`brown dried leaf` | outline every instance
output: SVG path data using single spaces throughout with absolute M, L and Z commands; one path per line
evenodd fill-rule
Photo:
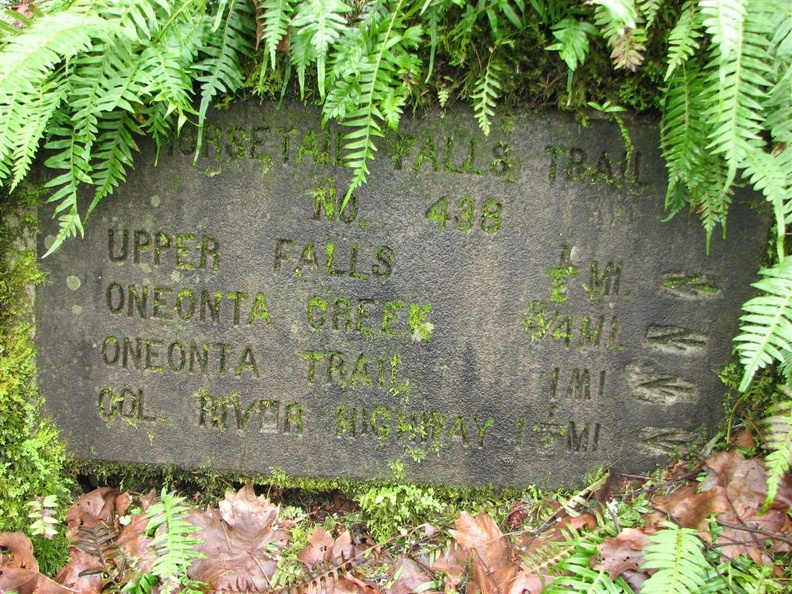
M 257 540 L 263 531 L 268 531 L 277 519 L 279 512 L 279 506 L 274 505 L 264 495 L 256 497 L 252 484 L 247 484 L 236 493 L 230 491 L 226 492 L 225 499 L 218 504 L 218 510 L 223 520 L 242 538 L 248 540 Z
M 76 534 L 77 527 L 81 525 L 90 526 L 95 526 L 103 523 L 109 526 L 112 525 L 113 514 L 115 510 L 115 501 L 121 493 L 117 490 L 107 487 L 103 487 L 87 493 L 74 502 L 67 512 L 66 517 L 67 530 L 66 534 L 69 539 L 73 541 Z
M 332 535 L 320 526 L 317 526 L 314 531 L 308 539 L 310 546 L 306 547 L 299 552 L 298 557 L 309 569 L 318 563 L 326 561 L 332 552 L 334 541 Z
M 53 581 L 39 573 L 22 568 L 10 568 L 0 568 L 0 592 L 15 592 L 18 594 L 73 594 L 73 591 Z
M 59 584 L 83 594 L 97 594 L 101 592 L 102 588 L 102 578 L 98 575 L 84 576 L 80 576 L 80 573 L 91 570 L 101 570 L 100 562 L 94 557 L 89 555 L 83 551 L 73 547 L 70 551 L 70 557 L 69 561 L 58 573 L 55 577 L 55 581 Z
M 685 485 L 668 495 L 656 497 L 653 501 L 654 506 L 668 514 L 684 527 L 699 530 L 703 536 L 709 535 L 708 526 L 708 519 L 711 515 L 723 513 L 731 508 L 724 487 L 717 485 L 708 491 L 699 493 L 696 485 Z
M 411 594 L 415 589 L 428 583 L 434 581 L 434 575 L 425 568 L 409 558 L 403 557 L 395 564 L 393 575 L 398 573 L 398 577 L 388 590 L 389 594 Z M 438 591 L 433 589 L 425 589 L 424 592 L 431 594 Z
M 752 432 L 746 429 L 736 435 L 732 440 L 732 445 L 738 448 L 746 450 L 756 450 L 756 442 Z
M 158 556 L 149 546 L 152 539 L 145 535 L 149 520 L 143 513 L 132 515 L 130 522 L 122 528 L 115 542 L 126 556 L 136 559 L 134 576 L 151 571 L 151 566 Z
M 446 551 L 435 559 L 433 563 L 428 564 L 429 568 L 433 571 L 443 572 L 447 575 L 454 586 L 460 585 L 462 577 L 471 558 L 469 552 L 463 548 L 453 540 Z
M 517 575 L 511 584 L 507 594 L 539 594 L 545 586 L 553 581 L 553 576 L 540 576 L 534 573 L 522 572 Z
M 714 490 L 722 487 L 729 502 L 729 510 L 719 516 L 716 520 L 725 528 L 716 542 L 721 553 L 730 559 L 743 555 L 763 565 L 772 561 L 765 544 L 770 543 L 772 549 L 780 552 L 789 550 L 790 546 L 784 535 L 788 525 L 787 511 L 792 500 L 792 487 L 787 479 L 779 489 L 779 496 L 767 512 L 763 514 L 761 509 L 766 497 L 767 472 L 763 461 L 758 458 L 746 458 L 737 451 L 724 451 L 712 456 L 704 463 L 707 477 L 701 488 Z
M 34 555 L 33 546 L 28 536 L 21 532 L 2 532 L 0 535 L 0 547 L 8 549 L 9 553 L 5 554 L 0 553 L 0 567 L 5 568 L 23 568 L 35 573 L 39 571 L 39 565 Z
M 196 562 L 189 572 L 190 578 L 209 584 L 209 589 L 224 590 L 265 590 L 270 588 L 270 580 L 275 570 L 276 562 L 266 550 L 283 549 L 289 537 L 288 532 L 276 524 L 278 507 L 273 505 L 264 496 L 256 497 L 251 485 L 246 485 L 237 493 L 227 492 L 225 500 L 220 502 L 218 511 L 208 509 L 204 512 L 191 511 L 188 521 L 200 529 L 193 536 L 204 541 L 196 548 L 207 557 Z
M 649 543 L 648 534 L 642 530 L 630 528 L 625 528 L 615 537 L 607 538 L 597 547 L 600 552 L 595 561 L 594 569 L 607 571 L 613 581 L 621 575 L 636 592 L 642 584 L 650 575 L 641 570 L 641 563 L 646 547 Z
M 466 512 L 462 512 L 455 522 L 456 530 L 451 531 L 454 538 L 466 549 L 470 550 L 473 560 L 473 581 L 484 594 L 500 594 L 509 590 L 518 568 L 517 564 L 512 557 L 513 548 L 510 542 L 505 538 L 496 524 L 484 511 L 476 517 L 470 515 Z

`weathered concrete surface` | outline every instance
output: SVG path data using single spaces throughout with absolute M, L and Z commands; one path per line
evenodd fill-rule
M 348 174 L 340 164 L 338 129 L 322 130 L 317 112 L 297 106 L 281 110 L 249 102 L 220 115 L 208 130 L 202 157 L 192 166 L 194 137 L 185 136 L 153 166 L 153 151 L 148 146 L 126 184 L 91 216 L 84 241 L 71 241 L 43 263 L 50 280 L 39 289 L 40 384 L 51 411 L 78 457 L 269 473 L 274 467 L 301 476 L 387 477 L 391 461 L 404 461 L 408 480 L 450 483 L 511 485 L 576 483 L 602 463 L 633 471 L 648 470 L 671 451 L 705 438 L 719 418 L 723 390 L 714 374 L 728 356 L 741 302 L 748 296 L 768 226 L 762 217 L 736 206 L 727 242 L 715 237 L 708 257 L 697 217 L 683 214 L 663 224 L 664 171 L 652 126 L 631 128 L 638 152 L 628 165 L 617 127 L 595 122 L 585 129 L 558 113 L 500 120 L 489 139 L 481 136 L 470 113 L 456 112 L 404 122 L 402 133 L 382 141 L 368 183 L 339 214 Z M 55 226 L 46 220 L 39 247 L 43 250 Z

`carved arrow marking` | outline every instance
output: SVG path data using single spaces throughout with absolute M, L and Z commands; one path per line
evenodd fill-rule
M 698 434 L 683 429 L 675 428 L 647 427 L 640 431 L 639 438 L 645 447 L 649 449 L 655 454 L 671 454 L 680 447 L 688 447 L 700 440 Z
M 653 364 L 647 361 L 634 361 L 627 364 L 625 368 L 627 381 L 633 396 L 638 399 L 655 404 L 670 405 L 682 399 L 690 401 L 696 397 L 697 390 L 695 385 L 677 376 L 657 372 Z
M 645 342 L 650 346 L 657 349 L 670 352 L 679 352 L 687 354 L 691 354 L 700 352 L 704 350 L 708 340 L 706 336 L 687 328 L 676 326 L 670 326 L 650 325 L 647 329 L 645 337 Z
M 675 296 L 685 298 L 704 298 L 714 296 L 720 292 L 720 288 L 712 282 L 708 276 L 702 273 L 692 274 L 674 272 L 662 274 L 661 286 L 663 290 Z

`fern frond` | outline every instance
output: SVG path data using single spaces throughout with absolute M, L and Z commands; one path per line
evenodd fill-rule
M 128 111 L 116 111 L 105 115 L 99 123 L 99 136 L 96 141 L 96 145 L 92 155 L 93 161 L 92 181 L 97 187 L 92 201 L 85 215 L 86 220 L 100 200 L 113 192 L 116 187 L 126 179 L 126 168 L 134 166 L 132 152 L 139 150 L 131 134 L 138 131 L 134 118 Z
M 564 594 L 570 592 L 592 594 L 632 594 L 632 590 L 623 579 L 619 578 L 614 582 L 610 577 L 607 570 L 597 570 L 590 568 L 592 558 L 597 552 L 596 543 L 584 537 L 578 537 L 572 548 L 573 553 L 566 558 L 556 569 L 565 573 L 554 580 L 546 588 L 542 590 L 543 594 Z
M 612 51 L 611 59 L 616 69 L 625 68 L 635 72 L 642 62 L 643 64 L 646 38 L 646 31 L 637 24 L 638 16 L 634 0 L 591 0 L 596 5 L 595 14 L 595 23 L 600 29 Z
M 106 21 L 93 14 L 82 14 L 71 12 L 62 12 L 37 18 L 24 34 L 10 38 L 3 49 L 3 58 L 0 63 L 0 102 L 10 102 L 11 94 L 16 91 L 35 93 L 37 89 L 61 60 L 72 57 L 90 48 L 94 39 L 105 37 Z
M 711 122 L 717 122 L 710 135 L 708 149 L 723 157 L 728 167 L 725 190 L 733 183 L 738 169 L 742 165 L 750 146 L 762 146 L 763 117 L 760 101 L 764 98 L 769 87 L 770 68 L 767 53 L 769 42 L 760 19 L 745 19 L 745 2 L 738 0 L 702 0 L 701 5 L 705 28 L 712 38 L 714 47 L 710 68 L 709 92 L 712 105 L 704 114 Z
M 579 65 L 583 64 L 589 51 L 589 37 L 597 35 L 597 29 L 589 23 L 570 18 L 566 18 L 552 26 L 552 30 L 557 42 L 547 47 L 546 50 L 557 51 L 571 71 L 575 71 Z
M 105 568 L 109 561 L 119 557 L 120 551 L 115 541 L 117 535 L 112 528 L 104 524 L 92 526 L 81 525 L 77 529 L 75 540 L 75 546 L 87 554 L 98 558 Z
M 562 562 L 574 553 L 574 546 L 570 546 L 569 543 L 561 543 L 548 541 L 542 543 L 537 549 L 520 556 L 522 561 L 526 564 L 527 568 L 526 572 L 542 574 L 547 572 Z
M 166 21 L 170 15 L 171 7 L 170 3 L 165 0 L 106 0 L 101 2 L 96 2 L 93 8 L 99 12 L 107 21 L 116 22 L 120 30 L 130 41 L 145 40 L 150 40 L 159 28 L 159 23 Z
M 638 9 L 645 23 L 644 27 L 647 32 L 650 29 L 654 23 L 657 16 L 665 1 L 666 0 L 645 0 L 641 1 L 639 0 Z
M 787 399 L 775 404 L 771 410 L 771 415 L 762 421 L 766 431 L 765 436 L 765 447 L 771 452 L 764 458 L 768 472 L 767 485 L 767 496 L 762 510 L 766 510 L 772 503 L 777 493 L 781 481 L 792 466 L 792 390 L 786 386 L 781 387 Z
M 676 183 L 690 185 L 694 180 L 703 160 L 702 140 L 707 136 L 707 128 L 700 115 L 700 111 L 703 107 L 703 86 L 698 67 L 695 62 L 683 64 L 682 68 L 675 73 L 670 80 L 664 103 L 660 129 L 661 135 L 661 143 L 669 176 L 669 186 L 666 198 L 666 207 L 673 212 L 680 210 L 683 204 L 674 201 Z
M 642 584 L 641 594 L 697 594 L 706 586 L 709 566 L 702 552 L 703 545 L 695 530 L 679 527 L 670 522 L 663 522 L 664 529 L 649 537 L 651 544 L 646 548 L 642 568 L 658 570 Z
M 326 99 L 323 111 L 325 120 L 331 117 L 338 117 L 342 125 L 353 129 L 344 135 L 345 163 L 354 173 L 345 197 L 345 201 L 366 181 L 369 171 L 367 162 L 373 158 L 376 150 L 374 139 L 383 135 L 381 121 L 394 128 L 398 125 L 408 90 L 401 77 L 416 73 L 421 61 L 415 56 L 405 58 L 408 49 L 417 46 L 423 30 L 417 26 L 405 28 L 404 21 L 415 11 L 403 11 L 404 0 L 398 0 L 394 6 L 384 3 L 378 7 L 372 7 L 372 11 L 353 35 L 348 36 L 333 68 L 333 85 Z M 355 61 L 352 56 L 361 56 Z
M 192 104 L 193 90 L 189 70 L 202 46 L 202 41 L 207 25 L 205 21 L 200 19 L 181 19 L 168 28 L 143 49 L 140 56 L 140 64 L 137 73 L 138 78 L 147 85 L 147 94 L 153 92 L 152 102 L 163 102 L 167 104 L 166 114 L 176 111 L 179 115 L 179 120 L 183 121 L 186 113 L 195 113 Z
M 147 531 L 157 531 L 150 545 L 158 555 L 152 565 L 151 572 L 161 580 L 162 587 L 161 591 L 165 594 L 170 594 L 180 587 L 182 579 L 194 560 L 206 557 L 194 548 L 202 540 L 189 536 L 198 529 L 186 521 L 189 508 L 184 504 L 185 498 L 167 493 L 163 487 L 160 501 L 150 507 L 146 513 L 149 520 Z
M 264 51 L 269 63 L 275 68 L 276 62 L 276 52 L 280 43 L 287 35 L 294 8 L 291 0 L 267 0 L 259 6 L 261 13 L 258 17 L 262 24 L 263 28 Z M 269 65 L 266 62 L 263 67 L 266 69 Z
M 766 128 L 769 129 L 774 142 L 792 144 L 792 7 L 785 3 L 780 6 L 774 5 L 775 12 L 767 17 L 775 20 L 777 24 L 772 34 L 771 41 L 768 53 L 775 56 L 772 78 L 774 84 L 763 104 L 767 112 Z
M 0 136 L 11 134 L 7 141 L 13 143 L 10 155 L 13 163 L 14 174 L 10 186 L 11 191 L 15 188 L 27 174 L 43 136 L 45 129 L 66 95 L 66 88 L 65 81 L 56 76 L 44 84 L 38 91 L 35 97 L 22 96 L 25 98 L 18 104 L 11 104 L 10 109 L 24 110 L 24 115 L 18 113 L 13 116 L 9 113 L 9 126 L 13 121 L 22 124 L 12 131 L 7 131 L 0 128 Z M 0 181 L 4 177 L 2 168 L 3 156 L 2 141 L 0 141 Z M 3 110 L 0 106 L 0 118 L 3 118 Z
M 785 257 L 784 248 L 784 239 L 786 235 L 786 224 L 792 217 L 792 170 L 783 150 L 774 156 L 760 148 L 749 147 L 744 160 L 745 172 L 755 190 L 762 192 L 773 207 L 776 227 L 775 231 L 777 239 L 777 256 L 780 262 Z
M 476 80 L 474 93 L 470 96 L 474 101 L 474 112 L 479 125 L 485 136 L 489 135 L 491 127 L 491 118 L 494 117 L 494 109 L 502 87 L 500 80 L 502 68 L 495 56 L 495 50 L 492 49 L 485 67 Z
M 331 45 L 338 41 L 347 29 L 346 21 L 343 15 L 350 12 L 351 8 L 341 0 L 305 0 L 300 3 L 292 23 L 298 37 L 302 37 L 305 44 L 310 45 L 313 51 L 313 58 L 316 62 L 319 93 L 321 98 L 325 98 L 325 69 L 328 51 Z
M 221 20 L 219 29 L 207 37 L 204 51 L 209 56 L 195 67 L 200 74 L 197 79 L 201 84 L 201 99 L 198 115 L 199 130 L 195 158 L 197 159 L 200 154 L 203 136 L 203 127 L 209 107 L 216 96 L 221 93 L 233 93 L 244 84 L 244 72 L 242 66 L 242 58 L 250 56 L 253 47 L 252 38 L 254 32 L 254 16 L 249 0 L 229 0 L 227 16 L 222 11 L 222 5 L 218 9 L 217 18 Z
M 743 36 L 743 25 L 745 20 L 747 0 L 701 0 L 699 4 L 704 20 L 703 24 L 712 38 L 712 42 L 719 60 L 723 62 L 729 61 L 730 57 L 740 53 L 740 47 Z
M 703 20 L 695 2 L 691 0 L 687 0 L 684 6 L 679 19 L 669 35 L 668 42 L 669 48 L 667 56 L 667 68 L 664 78 L 665 82 L 669 80 L 679 65 L 688 61 L 699 48 L 702 32 Z
M 20 100 L 17 98 L 22 96 L 22 92 L 16 91 L 9 96 L 6 101 L 0 100 L 0 182 L 11 176 L 11 169 L 14 164 L 12 157 L 15 149 L 15 145 L 14 140 L 15 136 L 14 131 L 21 129 L 27 123 L 17 107 Z
M 741 318 L 740 334 L 734 339 L 744 371 L 739 390 L 745 392 L 756 371 L 776 361 L 780 362 L 792 355 L 792 258 L 788 257 L 781 263 L 773 267 L 760 270 L 763 278 L 752 285 L 764 293 L 745 303 L 742 308 L 745 313 Z

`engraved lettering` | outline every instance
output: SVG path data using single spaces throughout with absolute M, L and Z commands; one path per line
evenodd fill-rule
M 690 354 L 699 353 L 705 350 L 708 341 L 707 336 L 685 327 L 675 326 L 650 325 L 647 329 L 644 341 L 650 346 L 659 350 L 674 353 Z
M 694 384 L 676 375 L 659 372 L 651 361 L 639 360 L 627 363 L 625 370 L 628 386 L 630 387 L 632 396 L 637 399 L 655 404 L 669 405 L 681 401 L 689 401 L 697 397 L 697 390 Z

